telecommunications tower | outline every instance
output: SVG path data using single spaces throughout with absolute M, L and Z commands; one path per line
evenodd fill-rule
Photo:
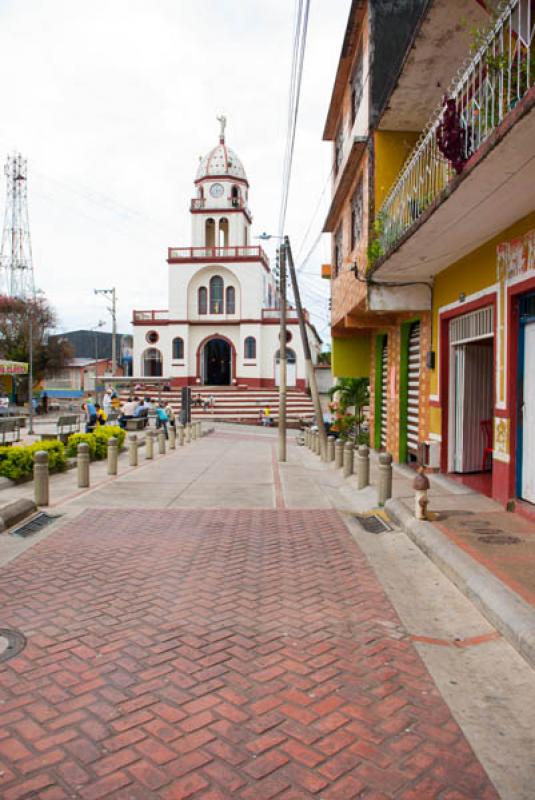
M 7 187 L 4 224 L 0 257 L 0 294 L 28 299 L 35 297 L 35 290 L 27 199 L 27 161 L 18 153 L 8 156 L 5 169 Z

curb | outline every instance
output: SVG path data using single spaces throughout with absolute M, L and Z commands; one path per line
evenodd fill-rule
M 0 507 L 0 532 L 1 532 L 13 526 L 27 517 L 33 514 L 37 511 L 37 506 L 33 501 L 25 498 L 20 499 L 12 502 Z
M 492 573 L 461 550 L 455 545 L 431 523 L 416 520 L 400 500 L 390 498 L 384 508 L 396 523 L 397 522 L 409 537 L 465 595 L 483 614 L 523 657 L 531 667 L 535 668 L 535 609 L 495 577 Z

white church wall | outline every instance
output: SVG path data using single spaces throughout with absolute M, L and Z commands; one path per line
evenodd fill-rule
M 239 377 L 246 379 L 260 379 L 262 376 L 261 364 L 262 348 L 262 326 L 259 324 L 242 324 L 240 327 L 240 342 L 238 351 Z M 256 354 L 255 358 L 249 359 L 245 359 L 245 339 L 250 336 L 254 337 L 256 341 Z

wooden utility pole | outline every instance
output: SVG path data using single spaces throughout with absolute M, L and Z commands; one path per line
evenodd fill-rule
M 280 313 L 279 352 L 279 403 L 278 426 L 278 459 L 281 463 L 287 460 L 286 448 L 287 440 L 287 404 L 286 400 L 287 390 L 287 335 L 286 328 L 287 306 L 287 287 L 286 264 L 285 241 L 279 247 L 279 279 Z
M 326 461 L 327 453 L 327 438 L 316 379 L 314 368 L 312 363 L 310 347 L 297 279 L 289 238 L 286 235 L 284 240 L 285 250 L 285 255 L 287 259 L 299 323 L 306 368 L 307 377 L 311 391 L 319 437 L 321 459 Z

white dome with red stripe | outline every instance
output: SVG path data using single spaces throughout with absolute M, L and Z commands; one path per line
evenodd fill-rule
M 196 176 L 196 181 L 208 178 L 226 177 L 226 176 L 242 180 L 247 182 L 247 177 L 243 166 L 240 160 L 233 150 L 225 144 L 224 133 L 220 137 L 220 143 L 215 147 L 200 161 Z

